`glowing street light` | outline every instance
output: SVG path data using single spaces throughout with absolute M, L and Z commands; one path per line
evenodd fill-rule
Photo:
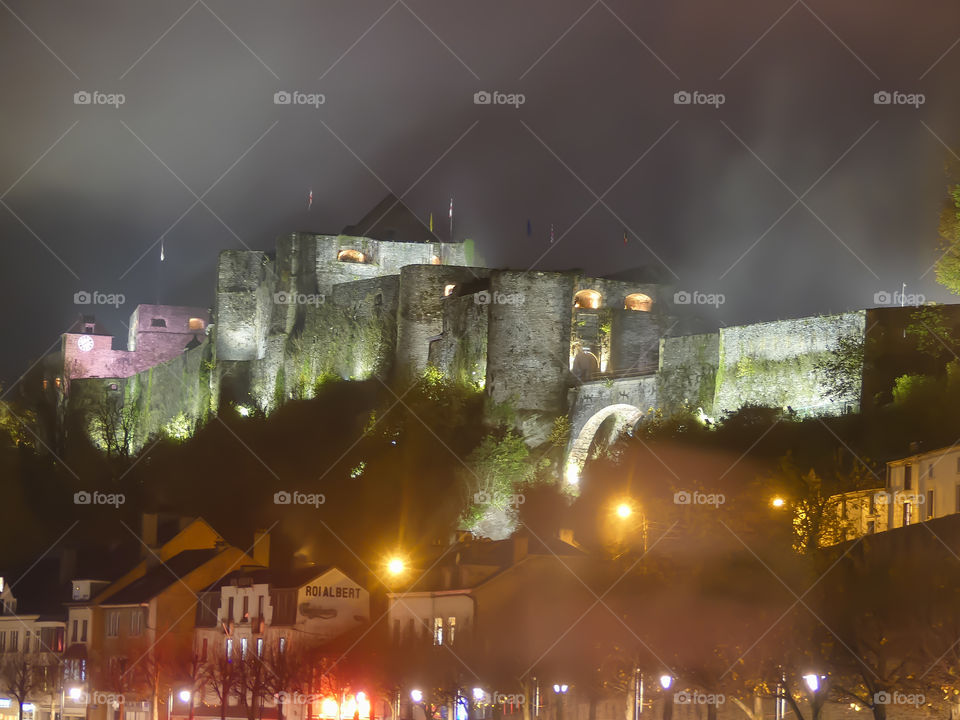
M 804 674 L 803 679 L 810 692 L 815 694 L 820 690 L 820 676 L 814 673 Z
M 673 683 L 674 679 L 670 674 L 665 673 L 660 676 L 659 680 L 661 687 L 665 690 L 669 690 Z
M 554 684 L 553 687 L 555 694 L 566 694 L 568 691 L 568 684 Z
M 485 692 L 482 688 L 476 687 L 472 689 L 472 694 L 475 701 L 479 702 L 483 700 L 485 696 Z
M 189 703 L 192 698 L 192 692 L 188 689 L 183 689 L 179 691 L 178 696 L 181 702 L 185 703 Z
M 395 577 L 404 573 L 406 569 L 406 562 L 398 556 L 394 556 L 389 559 L 387 563 L 387 570 L 389 574 Z
M 622 502 L 616 506 L 616 513 L 618 517 L 622 519 L 626 519 L 630 517 L 633 513 L 633 509 L 628 502 Z
M 77 686 L 74 686 L 69 689 L 68 694 L 69 698 L 73 701 L 79 701 L 82 696 L 83 691 L 81 687 Z
M 780 508 L 784 507 L 786 502 L 784 498 L 780 496 L 775 496 L 771 501 L 772 507 L 776 508 Z
M 420 703 L 423 699 L 423 694 L 421 690 L 417 689 L 413 689 L 410 693 L 411 700 L 415 703 Z

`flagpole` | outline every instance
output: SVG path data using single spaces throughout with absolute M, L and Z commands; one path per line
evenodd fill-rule
M 449 213 L 450 235 L 450 242 L 454 242 L 453 229 L 453 199 L 451 195 Z

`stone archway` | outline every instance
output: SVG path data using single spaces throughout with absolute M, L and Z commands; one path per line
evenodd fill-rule
M 565 481 L 569 484 L 575 486 L 579 484 L 579 476 L 586 461 L 591 446 L 601 425 L 610 417 L 614 417 L 617 424 L 616 435 L 634 427 L 643 415 L 643 411 L 633 405 L 621 403 L 608 405 L 596 412 L 587 419 L 579 429 L 574 428 L 568 450 L 565 468 Z

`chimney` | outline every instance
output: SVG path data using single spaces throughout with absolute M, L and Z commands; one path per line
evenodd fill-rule
M 516 564 L 525 558 L 528 554 L 529 538 L 525 535 L 517 534 L 513 536 L 513 548 L 512 560 L 513 564 Z
M 60 554 L 59 561 L 59 566 L 58 581 L 60 585 L 64 585 L 75 577 L 77 562 L 77 552 L 75 548 L 63 548 Z
M 254 545 L 252 551 L 252 556 L 256 564 L 265 567 L 270 567 L 270 536 L 268 530 L 259 529 L 254 532 Z
M 143 513 L 141 520 L 141 539 L 146 546 L 151 549 L 156 549 L 158 542 L 158 515 L 155 513 Z M 143 547 L 142 554 L 148 555 L 147 549 Z

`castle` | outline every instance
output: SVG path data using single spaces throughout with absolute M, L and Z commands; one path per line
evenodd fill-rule
M 68 406 L 94 417 L 105 407 L 135 416 L 135 427 L 126 429 L 134 451 L 159 432 L 182 438 L 228 403 L 242 412 L 268 412 L 292 399 L 311 398 L 320 384 L 330 378 L 363 379 L 375 376 L 406 389 L 430 366 L 454 380 L 484 389 L 489 409 L 507 405 L 520 433 L 532 447 L 546 440 L 557 418 L 566 414 L 572 427 L 567 453 L 567 479 L 574 483 L 600 428 L 612 435 L 631 428 L 653 409 L 668 415 L 687 409 L 709 418 L 750 404 L 791 409 L 801 415 L 827 415 L 860 410 L 863 391 L 831 399 L 815 366 L 835 350 L 840 339 L 882 332 L 902 308 L 878 309 L 725 328 L 709 334 L 673 335 L 672 291 L 663 284 L 586 276 L 579 272 L 537 272 L 472 266 L 466 244 L 441 241 L 394 198 L 388 197 L 360 222 L 337 235 L 295 233 L 279 238 L 274 252 L 230 250 L 220 253 L 214 314 L 199 308 L 141 305 L 133 312 L 126 350 L 116 350 L 91 318 L 64 336 L 60 348 L 45 365 L 44 386 L 63 413 Z M 89 422 L 88 431 L 103 434 L 105 424 Z

